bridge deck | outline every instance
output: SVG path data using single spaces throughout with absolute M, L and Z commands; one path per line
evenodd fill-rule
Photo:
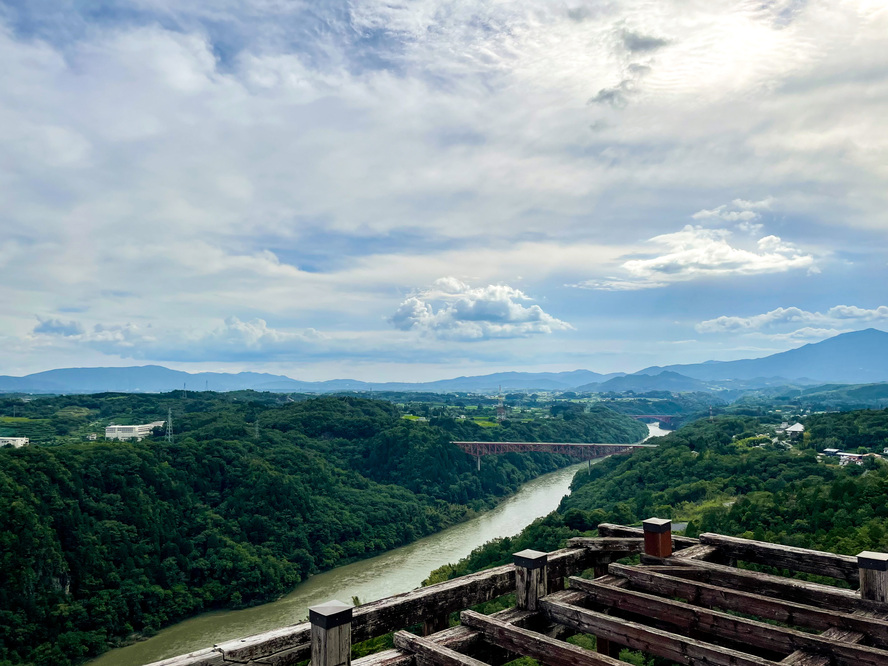
M 604 457 L 615 454 L 625 454 L 639 448 L 653 448 L 657 445 L 642 444 L 545 442 L 498 442 L 476 441 L 454 441 L 453 443 L 465 452 L 479 458 L 485 455 L 495 455 L 507 453 L 545 452 L 566 455 L 583 460 L 589 460 Z

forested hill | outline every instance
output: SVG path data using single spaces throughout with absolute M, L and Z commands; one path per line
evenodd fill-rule
M 179 394 L 155 396 L 113 394 L 39 399 L 17 407 L 17 417 L 3 419 L 4 428 L 33 436 L 38 445 L 0 451 L 0 664 L 62 665 L 79 662 L 135 632 L 148 634 L 172 621 L 206 609 L 246 605 L 276 597 L 313 572 L 398 546 L 458 521 L 512 491 L 528 479 L 572 461 L 547 454 L 508 455 L 485 458 L 479 474 L 472 460 L 449 442 L 453 439 L 489 439 L 495 430 L 501 438 L 636 441 L 647 431 L 641 423 L 603 408 L 533 423 L 484 429 L 468 421 L 407 421 L 393 404 L 356 398 L 320 398 L 279 405 L 280 397 L 257 394 Z M 176 441 L 166 443 L 160 433 L 139 443 L 107 442 L 64 443 L 103 422 L 138 423 L 163 419 L 173 407 Z M 10 405 L 0 401 L 5 415 Z
M 632 524 L 653 516 L 689 521 L 688 535 L 708 531 L 853 555 L 865 550 L 888 552 L 888 462 L 869 457 L 864 465 L 839 466 L 837 458 L 817 456 L 825 447 L 879 453 L 888 445 L 888 410 L 845 413 L 819 414 L 805 419 L 807 430 L 803 440 L 787 448 L 782 444 L 772 445 L 770 437 L 757 436 L 769 427 L 753 417 L 733 417 L 699 420 L 657 440 L 658 448 L 641 450 L 628 457 L 612 457 L 575 475 L 571 493 L 556 512 L 535 522 L 516 537 L 493 540 L 455 566 L 441 567 L 430 578 L 435 581 L 509 562 L 512 553 L 528 548 L 551 550 L 562 546 L 567 538 L 592 533 L 600 522 Z

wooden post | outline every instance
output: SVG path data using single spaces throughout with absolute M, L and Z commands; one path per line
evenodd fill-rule
M 857 555 L 860 583 L 860 594 L 862 599 L 876 601 L 884 603 L 888 601 L 888 554 L 869 551 L 864 551 Z
M 351 627 L 353 607 L 336 600 L 332 600 L 326 603 L 308 608 L 311 627 L 311 666 L 351 666 Z
M 450 613 L 442 613 L 433 616 L 427 619 L 423 623 L 423 636 L 427 636 L 449 628 L 449 623 Z
M 548 553 L 527 549 L 513 555 L 515 564 L 516 582 L 516 608 L 534 611 L 539 611 L 538 600 L 547 595 L 547 563 Z
M 672 544 L 671 519 L 665 519 L 651 518 L 643 521 L 645 554 L 653 557 L 664 558 L 671 556 L 672 552 Z

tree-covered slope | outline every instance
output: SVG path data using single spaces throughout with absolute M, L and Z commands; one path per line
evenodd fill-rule
M 321 398 L 280 404 L 263 394 L 150 396 L 108 394 L 35 400 L 19 410 L 44 444 L 0 452 L 0 663 L 73 664 L 134 632 L 149 633 L 174 620 L 208 608 L 247 605 L 278 596 L 311 573 L 395 547 L 463 519 L 470 511 L 483 509 L 530 478 L 572 462 L 567 458 L 543 454 L 486 457 L 478 474 L 472 460 L 449 442 L 456 438 L 446 425 L 406 421 L 393 404 L 356 398 Z M 64 443 L 99 421 L 142 422 L 163 418 L 172 406 L 177 434 L 172 444 L 159 435 L 138 443 L 114 442 Z M 582 420 L 550 419 L 544 433 L 568 440 L 578 434 L 588 435 L 591 422 L 625 431 L 626 442 L 635 439 L 637 423 L 612 411 Z
M 806 420 L 808 428 L 805 438 L 790 450 L 777 446 L 758 447 L 762 426 L 755 418 L 729 417 L 697 421 L 657 440 L 658 448 L 638 451 L 627 457 L 612 457 L 575 476 L 571 494 L 562 501 L 559 510 L 537 521 L 514 538 L 494 540 L 458 564 L 435 572 L 434 579 L 462 574 L 509 561 L 512 552 L 526 548 L 550 550 L 561 545 L 566 538 L 593 531 L 601 521 L 631 524 L 652 516 L 690 520 L 688 534 L 710 531 L 854 555 L 864 549 L 888 552 L 888 463 L 871 458 L 865 465 L 839 466 L 836 458 L 818 457 L 817 452 L 831 446 L 855 450 L 860 444 L 874 452 L 888 445 L 888 410 L 814 415 Z

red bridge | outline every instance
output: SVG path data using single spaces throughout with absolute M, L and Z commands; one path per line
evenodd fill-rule
M 679 415 L 643 414 L 623 414 L 639 420 L 648 419 L 654 419 L 665 425 L 671 425 L 673 420 L 674 419 L 679 417 Z
M 465 452 L 478 458 L 478 465 L 480 469 L 480 456 L 514 452 L 519 453 L 534 452 L 532 451 L 561 454 L 577 458 L 581 460 L 590 460 L 604 457 L 615 454 L 627 454 L 636 449 L 647 448 L 655 448 L 656 445 L 644 444 L 583 443 L 524 442 L 453 441 L 453 443 Z

